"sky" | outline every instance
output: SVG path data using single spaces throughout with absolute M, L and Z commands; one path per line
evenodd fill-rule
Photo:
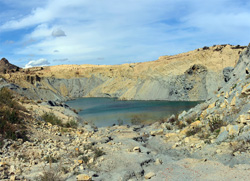
M 211 0 L 207 1 L 201 0 L 113 0 L 37 0 L 0 0 L 0 58 L 5 57 L 12 63 L 21 67 L 25 67 L 66 64 L 100 64 L 109 65 L 157 60 L 159 56 L 168 55 L 172 55 L 185 52 L 206 46 L 211 46 L 217 44 L 248 45 L 250 41 L 250 1 L 246 0 Z

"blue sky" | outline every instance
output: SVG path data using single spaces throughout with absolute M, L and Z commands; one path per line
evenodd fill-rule
M 155 60 L 160 56 L 165 55 L 171 55 L 184 52 L 205 46 L 211 46 L 215 44 L 249 45 L 250 39 L 250 2 L 246 0 L 212 0 L 208 1 L 198 0 L 127 0 L 120 1 L 114 0 L 107 0 L 103 1 L 99 0 L 26 0 L 0 0 L 0 57 L 5 57 L 12 63 L 22 67 L 45 65 L 72 64 L 117 64 L 148 61 Z

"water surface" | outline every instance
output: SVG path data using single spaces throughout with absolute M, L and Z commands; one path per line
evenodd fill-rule
M 108 126 L 112 126 L 114 124 L 127 124 L 131 125 L 131 124 L 140 122 L 145 124 L 152 123 L 161 119 L 167 118 L 173 114 L 177 114 L 185 110 L 186 111 L 201 102 L 174 101 L 123 101 L 113 98 L 78 98 L 80 99 L 73 100 L 66 102 L 69 106 L 79 111 L 79 116 L 83 117 L 83 120 L 94 124 L 98 127 Z

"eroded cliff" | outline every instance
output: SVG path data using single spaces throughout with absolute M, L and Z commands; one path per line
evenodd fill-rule
M 24 70 L 19 73 L 11 73 L 4 76 L 23 88 L 20 92 L 28 97 L 39 99 L 62 100 L 86 96 L 87 97 L 118 97 L 119 99 L 156 100 L 204 100 L 214 95 L 214 93 L 223 82 L 227 81 L 227 74 L 232 68 L 227 67 L 234 67 L 241 53 L 246 47 L 242 46 L 220 45 L 210 47 L 205 47 L 188 52 L 172 56 L 161 56 L 158 60 L 149 62 L 118 65 L 64 65 L 39 68 L 32 68 Z

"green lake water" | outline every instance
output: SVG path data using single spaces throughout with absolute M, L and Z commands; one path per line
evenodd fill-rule
M 111 126 L 114 124 L 126 124 L 130 125 L 134 122 L 138 122 L 146 124 L 155 122 L 161 119 L 167 118 L 173 114 L 177 114 L 182 112 L 183 110 L 187 110 L 195 106 L 201 102 L 174 101 L 124 101 L 118 100 L 114 98 L 78 98 L 80 99 L 73 100 L 66 102 L 69 106 L 79 111 L 79 116 L 83 117 L 83 120 L 94 124 L 98 127 Z

